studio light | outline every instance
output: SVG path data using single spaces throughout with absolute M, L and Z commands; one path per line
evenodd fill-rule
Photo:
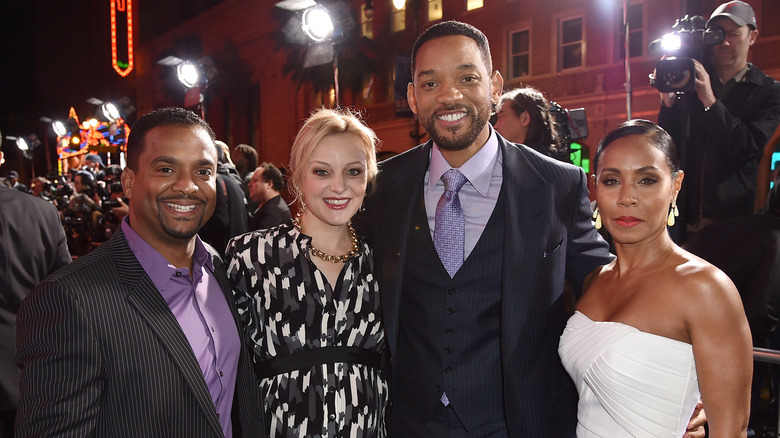
M 333 22 L 326 8 L 320 5 L 304 10 L 302 17 L 302 21 L 301 26 L 303 31 L 309 38 L 318 43 L 323 41 L 332 35 L 334 30 Z
M 61 137 L 65 136 L 68 132 L 66 127 L 64 123 L 63 122 L 59 120 L 54 120 L 51 125 L 53 130 L 57 136 Z
M 101 105 L 101 112 L 110 122 L 114 122 L 121 118 L 120 112 L 116 105 L 112 102 L 106 102 Z
M 184 61 L 176 67 L 177 77 L 180 83 L 187 88 L 193 88 L 199 84 L 200 78 L 200 74 L 196 65 L 189 61 Z
M 21 137 L 20 137 L 16 139 L 16 144 L 19 150 L 23 152 L 25 152 L 29 151 L 30 147 L 25 138 Z

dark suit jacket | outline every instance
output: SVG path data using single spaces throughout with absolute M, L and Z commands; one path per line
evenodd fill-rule
M 112 238 L 94 251 L 55 273 L 33 290 L 19 310 L 17 336 L 19 347 L 17 360 L 21 369 L 21 397 L 17 417 L 17 437 L 60 436 L 87 437 L 223 437 L 222 431 L 208 390 L 196 359 L 183 331 L 161 295 L 134 256 L 122 232 L 118 230 Z M 261 412 L 247 350 L 241 349 L 233 407 L 233 428 L 235 437 L 261 436 L 263 430 Z M 235 308 L 221 261 L 215 256 L 214 263 L 216 275 L 235 318 Z
M 280 195 L 279 195 L 265 202 L 254 214 L 250 220 L 249 231 L 253 231 L 261 229 L 268 229 L 291 220 L 291 214 L 288 205 Z
M 203 241 L 208 243 L 219 251 L 220 256 L 224 256 L 224 252 L 230 239 L 236 236 L 246 233 L 248 229 L 247 221 L 248 217 L 245 199 L 241 187 L 230 174 L 227 166 L 219 163 L 216 181 L 216 203 L 214 212 L 207 222 L 203 225 L 198 234 Z
M 526 147 L 512 144 L 498 136 L 503 158 L 503 183 L 506 193 L 503 266 L 496 266 L 496 275 L 502 276 L 500 342 L 505 413 L 510 437 L 546 436 L 574 436 L 577 396 L 575 388 L 562 366 L 557 351 L 559 337 L 569 316 L 563 299 L 564 277 L 568 277 L 578 292 L 586 275 L 611 259 L 605 242 L 598 235 L 592 223 L 585 175 L 580 169 L 544 156 Z M 399 312 L 403 312 L 402 291 L 413 286 L 404 283 L 404 268 L 412 205 L 422 197 L 424 175 L 428 167 L 432 143 L 428 142 L 381 164 L 376 193 L 366 203 L 366 231 L 373 246 L 382 300 L 386 334 L 391 355 L 397 350 Z M 413 368 L 401 369 L 399 364 L 393 364 L 393 373 L 415 372 Z
M 0 184 L 0 411 L 15 409 L 19 398 L 19 373 L 14 358 L 16 347 L 15 337 L 16 323 L 16 315 L 20 304 L 33 288 L 48 275 L 71 261 L 67 246 L 67 240 L 56 209 L 51 203 Z

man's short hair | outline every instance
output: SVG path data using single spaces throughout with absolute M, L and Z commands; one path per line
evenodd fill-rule
M 284 191 L 285 185 L 284 176 L 279 168 L 270 163 L 264 162 L 256 169 L 263 169 L 262 177 L 265 182 L 271 182 L 273 190 L 280 192 Z
M 239 144 L 233 149 L 240 151 L 247 160 L 247 169 L 256 169 L 258 166 L 258 155 L 257 150 L 253 147 L 247 144 Z
M 464 36 L 473 40 L 477 45 L 488 73 L 492 73 L 492 63 L 489 45 L 487 37 L 480 30 L 473 26 L 462 22 L 454 21 L 445 21 L 433 25 L 420 34 L 414 44 L 412 49 L 411 62 L 411 72 L 413 82 L 416 63 L 416 56 L 421 46 L 425 43 L 434 39 L 449 36 Z
M 132 127 L 127 142 L 127 167 L 137 172 L 139 156 L 144 152 L 146 134 L 154 128 L 165 126 L 178 126 L 183 127 L 196 126 L 204 129 L 209 135 L 212 141 L 216 140 L 216 136 L 210 127 L 206 122 L 193 112 L 182 108 L 172 107 L 154 110 L 140 117 Z

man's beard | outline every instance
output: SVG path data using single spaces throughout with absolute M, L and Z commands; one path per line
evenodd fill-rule
M 177 239 L 189 240 L 197 234 L 200 229 L 205 223 L 205 208 L 197 220 L 197 225 L 189 229 L 179 229 L 171 226 L 166 222 L 172 219 L 162 214 L 162 207 L 158 207 L 158 220 L 162 229 L 170 236 Z M 168 198 L 159 201 L 161 204 L 174 199 L 190 199 L 199 201 L 205 205 L 205 202 L 197 198 L 189 196 L 182 196 L 184 197 Z M 179 220 L 174 218 L 173 221 L 177 221 Z
M 450 111 L 460 109 L 466 112 L 466 117 L 471 117 L 471 123 L 466 132 L 460 136 L 450 137 L 443 136 L 441 132 L 436 128 L 436 112 L 432 113 L 429 117 L 420 117 L 419 120 L 421 124 L 440 149 L 451 151 L 457 151 L 465 149 L 472 145 L 484 128 L 488 121 L 491 107 L 487 106 L 478 112 L 471 107 L 454 106 L 446 106 L 441 110 Z M 458 128 L 449 130 L 454 133 Z

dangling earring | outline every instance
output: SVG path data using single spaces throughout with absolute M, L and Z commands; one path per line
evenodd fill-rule
M 675 225 L 675 218 L 679 216 L 679 211 L 675 201 L 670 206 L 667 222 L 667 226 L 671 227 Z
M 595 228 L 597 229 L 601 229 L 602 227 L 602 220 L 599 209 L 600 208 L 596 207 L 592 216 L 595 221 Z

